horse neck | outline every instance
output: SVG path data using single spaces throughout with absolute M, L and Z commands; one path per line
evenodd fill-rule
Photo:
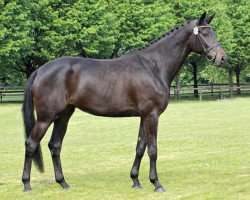
M 189 47 L 188 48 L 188 43 L 191 33 L 190 29 L 191 31 L 192 29 L 188 26 L 190 25 L 186 25 L 176 30 L 168 36 L 163 38 L 151 46 L 146 49 L 147 50 L 144 54 L 152 63 L 154 67 L 158 67 L 159 68 L 162 80 L 170 86 L 170 85 L 191 51 Z

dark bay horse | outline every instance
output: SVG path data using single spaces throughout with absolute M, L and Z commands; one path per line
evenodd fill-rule
M 155 187 L 155 191 L 160 192 L 165 191 L 158 179 L 156 167 L 157 153 L 157 136 L 158 118 L 164 111 L 168 104 L 168 97 L 171 83 L 187 57 L 191 52 L 195 52 L 199 54 L 203 54 L 217 65 L 224 65 L 227 60 L 226 54 L 217 40 L 213 29 L 209 25 L 214 16 L 207 16 L 205 12 L 199 19 L 188 22 L 172 30 L 150 44 L 140 49 L 131 52 L 117 59 L 107 60 L 88 59 L 77 57 L 64 57 L 48 62 L 35 71 L 29 79 L 25 94 L 23 106 L 23 114 L 26 136 L 25 146 L 26 146 L 24 169 L 22 179 L 24 186 L 24 191 L 31 190 L 30 183 L 30 175 L 32 158 L 40 171 L 43 171 L 43 164 L 40 146 L 40 142 L 50 125 L 54 122 L 54 127 L 50 141 L 48 145 L 51 152 L 56 180 L 63 188 L 69 187 L 65 181 L 61 166 L 60 155 L 61 147 L 64 136 L 66 132 L 68 122 L 76 107 L 84 111 L 94 115 L 112 117 L 126 117 L 137 116 L 141 118 L 135 158 L 131 171 L 131 176 L 134 188 L 142 188 L 138 178 L 140 165 L 146 146 L 150 162 L 150 169 L 149 178 L 151 182 Z M 36 120 L 34 116 L 34 107 L 36 111 Z

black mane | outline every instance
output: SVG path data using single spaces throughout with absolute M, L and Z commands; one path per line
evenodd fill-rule
M 151 40 L 152 41 L 147 44 L 139 48 L 135 48 L 131 50 L 128 51 L 128 53 L 134 52 L 135 51 L 139 51 L 147 48 L 154 44 L 160 40 L 168 36 L 172 33 L 173 33 L 183 27 L 187 24 L 188 24 L 192 21 L 187 21 L 187 22 L 176 27 L 171 29 L 170 31 L 166 32 L 159 37 L 155 39 Z

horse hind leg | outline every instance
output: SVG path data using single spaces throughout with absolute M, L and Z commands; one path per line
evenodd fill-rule
M 25 146 L 25 157 L 24 168 L 22 177 L 22 181 L 24 185 L 24 191 L 29 191 L 31 190 L 30 183 L 30 176 L 32 160 L 32 157 L 38 146 L 38 145 L 45 134 L 51 122 L 47 121 L 48 122 L 36 121 L 35 125 L 32 131 L 30 136 L 26 139 Z
M 56 182 L 60 184 L 64 189 L 68 188 L 69 186 L 66 182 L 62 171 L 60 155 L 62 143 L 63 139 L 67 129 L 68 122 L 70 118 L 74 112 L 74 107 L 67 107 L 61 114 L 60 112 L 59 118 L 54 122 L 54 126 L 51 138 L 49 143 L 48 146 L 50 150 L 52 158 L 54 168 L 55 178 Z

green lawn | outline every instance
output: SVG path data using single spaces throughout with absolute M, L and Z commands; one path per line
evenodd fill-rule
M 42 141 L 45 166 L 45 173 L 40 175 L 33 166 L 31 176 L 31 184 L 33 191 L 29 193 L 22 193 L 23 187 L 21 179 L 24 155 L 24 136 L 20 111 L 21 104 L 0 104 L 0 199 L 115 199 L 119 200 L 138 199 L 144 200 L 161 199 L 227 199 L 231 200 L 235 199 L 250 199 L 250 98 L 237 98 L 230 100 L 194 102 L 170 102 L 168 110 L 160 117 L 158 143 L 158 171 L 161 182 L 167 189 L 166 193 L 157 194 L 148 179 L 149 164 L 147 154 L 143 158 L 140 174 L 140 179 L 143 186 L 143 190 L 135 190 L 131 188 L 132 184 L 129 175 L 133 161 L 139 123 L 139 118 L 105 118 L 92 116 L 77 110 L 71 119 L 68 131 L 65 137 L 62 152 L 62 162 L 66 181 L 71 185 L 70 190 L 62 190 L 58 184 L 54 182 L 54 176 L 51 158 L 47 145 L 51 132 L 51 128 Z

